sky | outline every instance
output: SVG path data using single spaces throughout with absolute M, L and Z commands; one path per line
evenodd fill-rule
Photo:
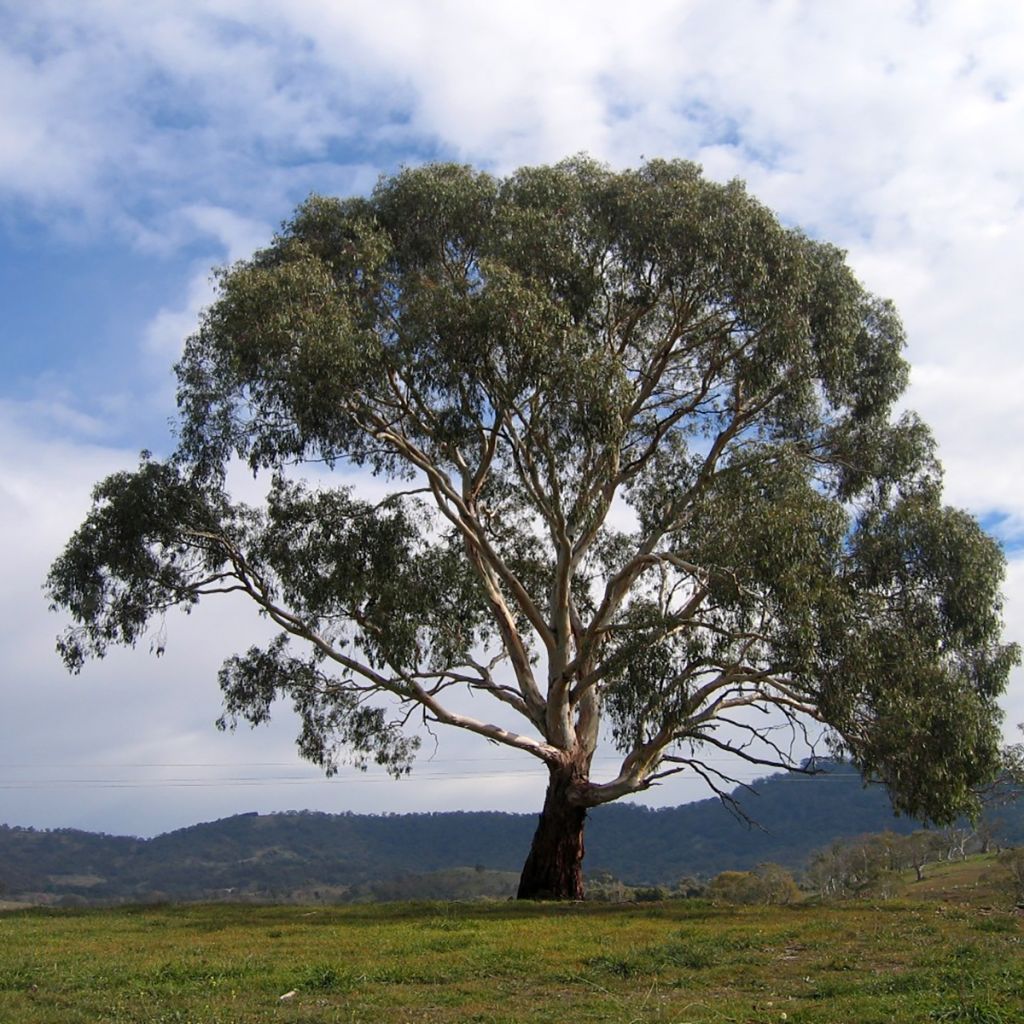
M 211 296 L 210 269 L 251 254 L 311 191 L 342 196 L 368 192 L 379 175 L 430 160 L 457 160 L 500 174 L 585 151 L 619 169 L 659 156 L 695 159 L 715 181 L 738 177 L 786 222 L 842 247 L 866 287 L 895 301 L 907 327 L 912 380 L 905 402 L 933 427 L 946 469 L 946 499 L 973 512 L 1002 543 L 1008 558 L 1005 613 L 1008 638 L 1024 641 L 1024 311 L 1019 300 L 1024 251 L 1024 8 L 1018 1 L 648 0 L 629 9 L 608 0 L 542 2 L 265 0 L 0 0 L 0 611 L 0 823 L 147 835 L 243 811 L 538 810 L 545 781 L 533 760 L 450 731 L 427 743 L 411 777 L 396 783 L 376 772 L 326 779 L 294 753 L 295 723 L 284 708 L 268 729 L 218 733 L 220 660 L 264 634 L 248 607 L 228 601 L 169 622 L 166 656 L 119 650 L 70 678 L 53 650 L 63 619 L 49 612 L 41 589 L 48 567 L 88 510 L 90 487 L 110 471 L 135 466 L 138 450 L 170 451 L 174 400 L 173 363 Z M 1004 700 L 1007 741 L 1024 718 L 1024 678 L 1018 670 Z M 645 803 L 670 805 L 707 794 L 679 780 L 645 795 Z

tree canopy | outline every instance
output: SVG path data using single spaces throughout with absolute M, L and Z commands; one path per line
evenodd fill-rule
M 406 772 L 417 747 L 412 718 L 464 728 L 538 758 L 551 772 L 548 796 L 520 894 L 577 895 L 585 809 L 647 788 L 670 773 L 695 772 L 719 788 L 714 756 L 726 751 L 761 766 L 797 767 L 807 747 L 793 741 L 820 734 L 888 788 L 898 810 L 943 822 L 965 812 L 999 763 L 998 699 L 1018 651 L 1001 640 L 1002 552 L 967 513 L 942 505 L 940 467 L 928 428 L 912 413 L 892 414 L 908 380 L 901 324 L 892 305 L 865 292 L 837 249 L 782 225 L 737 182 L 713 184 L 690 162 L 657 160 L 621 173 L 583 157 L 498 177 L 463 166 L 436 163 L 383 178 L 368 198 L 308 198 L 267 248 L 217 273 L 217 295 L 178 363 L 178 450 L 99 483 L 91 512 L 49 574 L 49 594 L 74 620 L 58 647 L 72 671 L 113 644 L 135 644 L 163 611 L 227 591 L 243 591 L 282 631 L 271 644 L 228 657 L 220 674 L 226 721 L 264 722 L 278 697 L 291 698 L 302 720 L 301 753 L 330 769 L 343 755 Z M 228 464 L 239 458 L 271 478 L 265 506 L 234 502 L 225 485 Z M 348 465 L 393 481 L 391 495 L 375 503 L 336 483 L 329 470 Z M 455 693 L 466 690 L 496 699 L 517 728 L 466 715 Z M 601 740 L 622 754 L 613 777 L 593 779 L 590 762 Z

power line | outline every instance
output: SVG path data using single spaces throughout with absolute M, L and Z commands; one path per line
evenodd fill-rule
M 0 770 L 42 769 L 49 770 L 135 769 L 200 768 L 287 768 L 295 766 L 296 761 L 260 762 L 222 761 L 218 762 L 89 762 L 76 763 L 64 762 L 18 762 L 0 763 Z M 417 763 L 428 765 L 508 763 L 532 764 L 522 755 L 514 756 L 486 756 L 459 758 L 437 757 L 423 758 Z M 702 763 L 735 763 L 737 758 L 718 754 L 699 758 Z M 594 764 L 620 763 L 623 756 L 609 755 L 598 755 L 593 758 Z
M 389 776 L 328 777 L 321 776 L 291 777 L 257 777 L 173 779 L 62 779 L 0 780 L 0 790 L 15 791 L 98 789 L 218 788 L 329 785 L 357 782 L 361 785 L 370 784 L 395 783 Z M 519 772 L 477 772 L 464 774 L 448 773 L 418 773 L 412 777 L 412 781 L 435 782 L 479 781 L 484 779 L 540 778 L 539 773 Z M 848 782 L 850 776 L 826 775 L 812 776 L 791 776 L 786 780 L 790 783 L 833 783 Z M 763 776 L 755 776 L 746 779 L 724 780 L 739 785 L 752 783 Z M 690 780 L 697 781 L 696 776 L 690 776 Z
M 296 769 L 295 761 L 233 762 L 229 761 L 177 762 L 94 762 L 64 763 L 22 762 L 0 763 L 0 771 L 32 773 L 78 771 L 130 772 L 156 770 L 193 770 L 205 773 L 194 777 L 146 778 L 133 777 L 69 778 L 12 777 L 0 778 L 0 790 L 11 791 L 123 789 L 273 787 L 344 784 L 392 783 L 396 780 L 378 771 L 365 773 L 343 764 L 335 776 L 329 778 L 314 769 L 308 769 L 306 774 L 259 774 L 259 769 Z M 540 777 L 538 766 L 519 755 L 469 757 L 433 757 L 419 762 L 409 781 L 436 783 Z M 700 759 L 704 765 L 730 764 L 731 771 L 746 777 L 722 780 L 734 784 L 748 784 L 774 770 L 771 766 L 751 766 L 740 763 L 738 758 L 719 753 Z M 849 776 L 824 774 L 812 776 L 793 774 L 788 777 L 790 782 L 842 782 Z M 600 769 L 618 765 L 622 759 L 610 753 L 594 757 L 594 766 Z M 216 776 L 208 773 L 217 769 L 230 769 L 234 772 L 258 772 L 254 774 Z M 679 780 L 698 781 L 695 774 L 680 773 Z M 486 766 L 474 769 L 467 766 Z

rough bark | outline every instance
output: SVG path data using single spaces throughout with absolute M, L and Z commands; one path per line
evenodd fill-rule
M 550 767 L 550 776 L 543 809 L 521 876 L 517 898 L 540 900 L 582 900 L 584 893 L 582 870 L 586 808 L 573 803 L 569 795 L 583 780 L 576 765 Z

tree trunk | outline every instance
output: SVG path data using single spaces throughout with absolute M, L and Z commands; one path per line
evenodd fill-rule
M 570 803 L 569 794 L 574 785 L 582 781 L 575 765 L 550 767 L 550 776 L 544 806 L 521 876 L 517 899 L 552 900 L 582 900 L 584 894 L 582 867 L 584 852 L 583 834 L 586 808 Z

